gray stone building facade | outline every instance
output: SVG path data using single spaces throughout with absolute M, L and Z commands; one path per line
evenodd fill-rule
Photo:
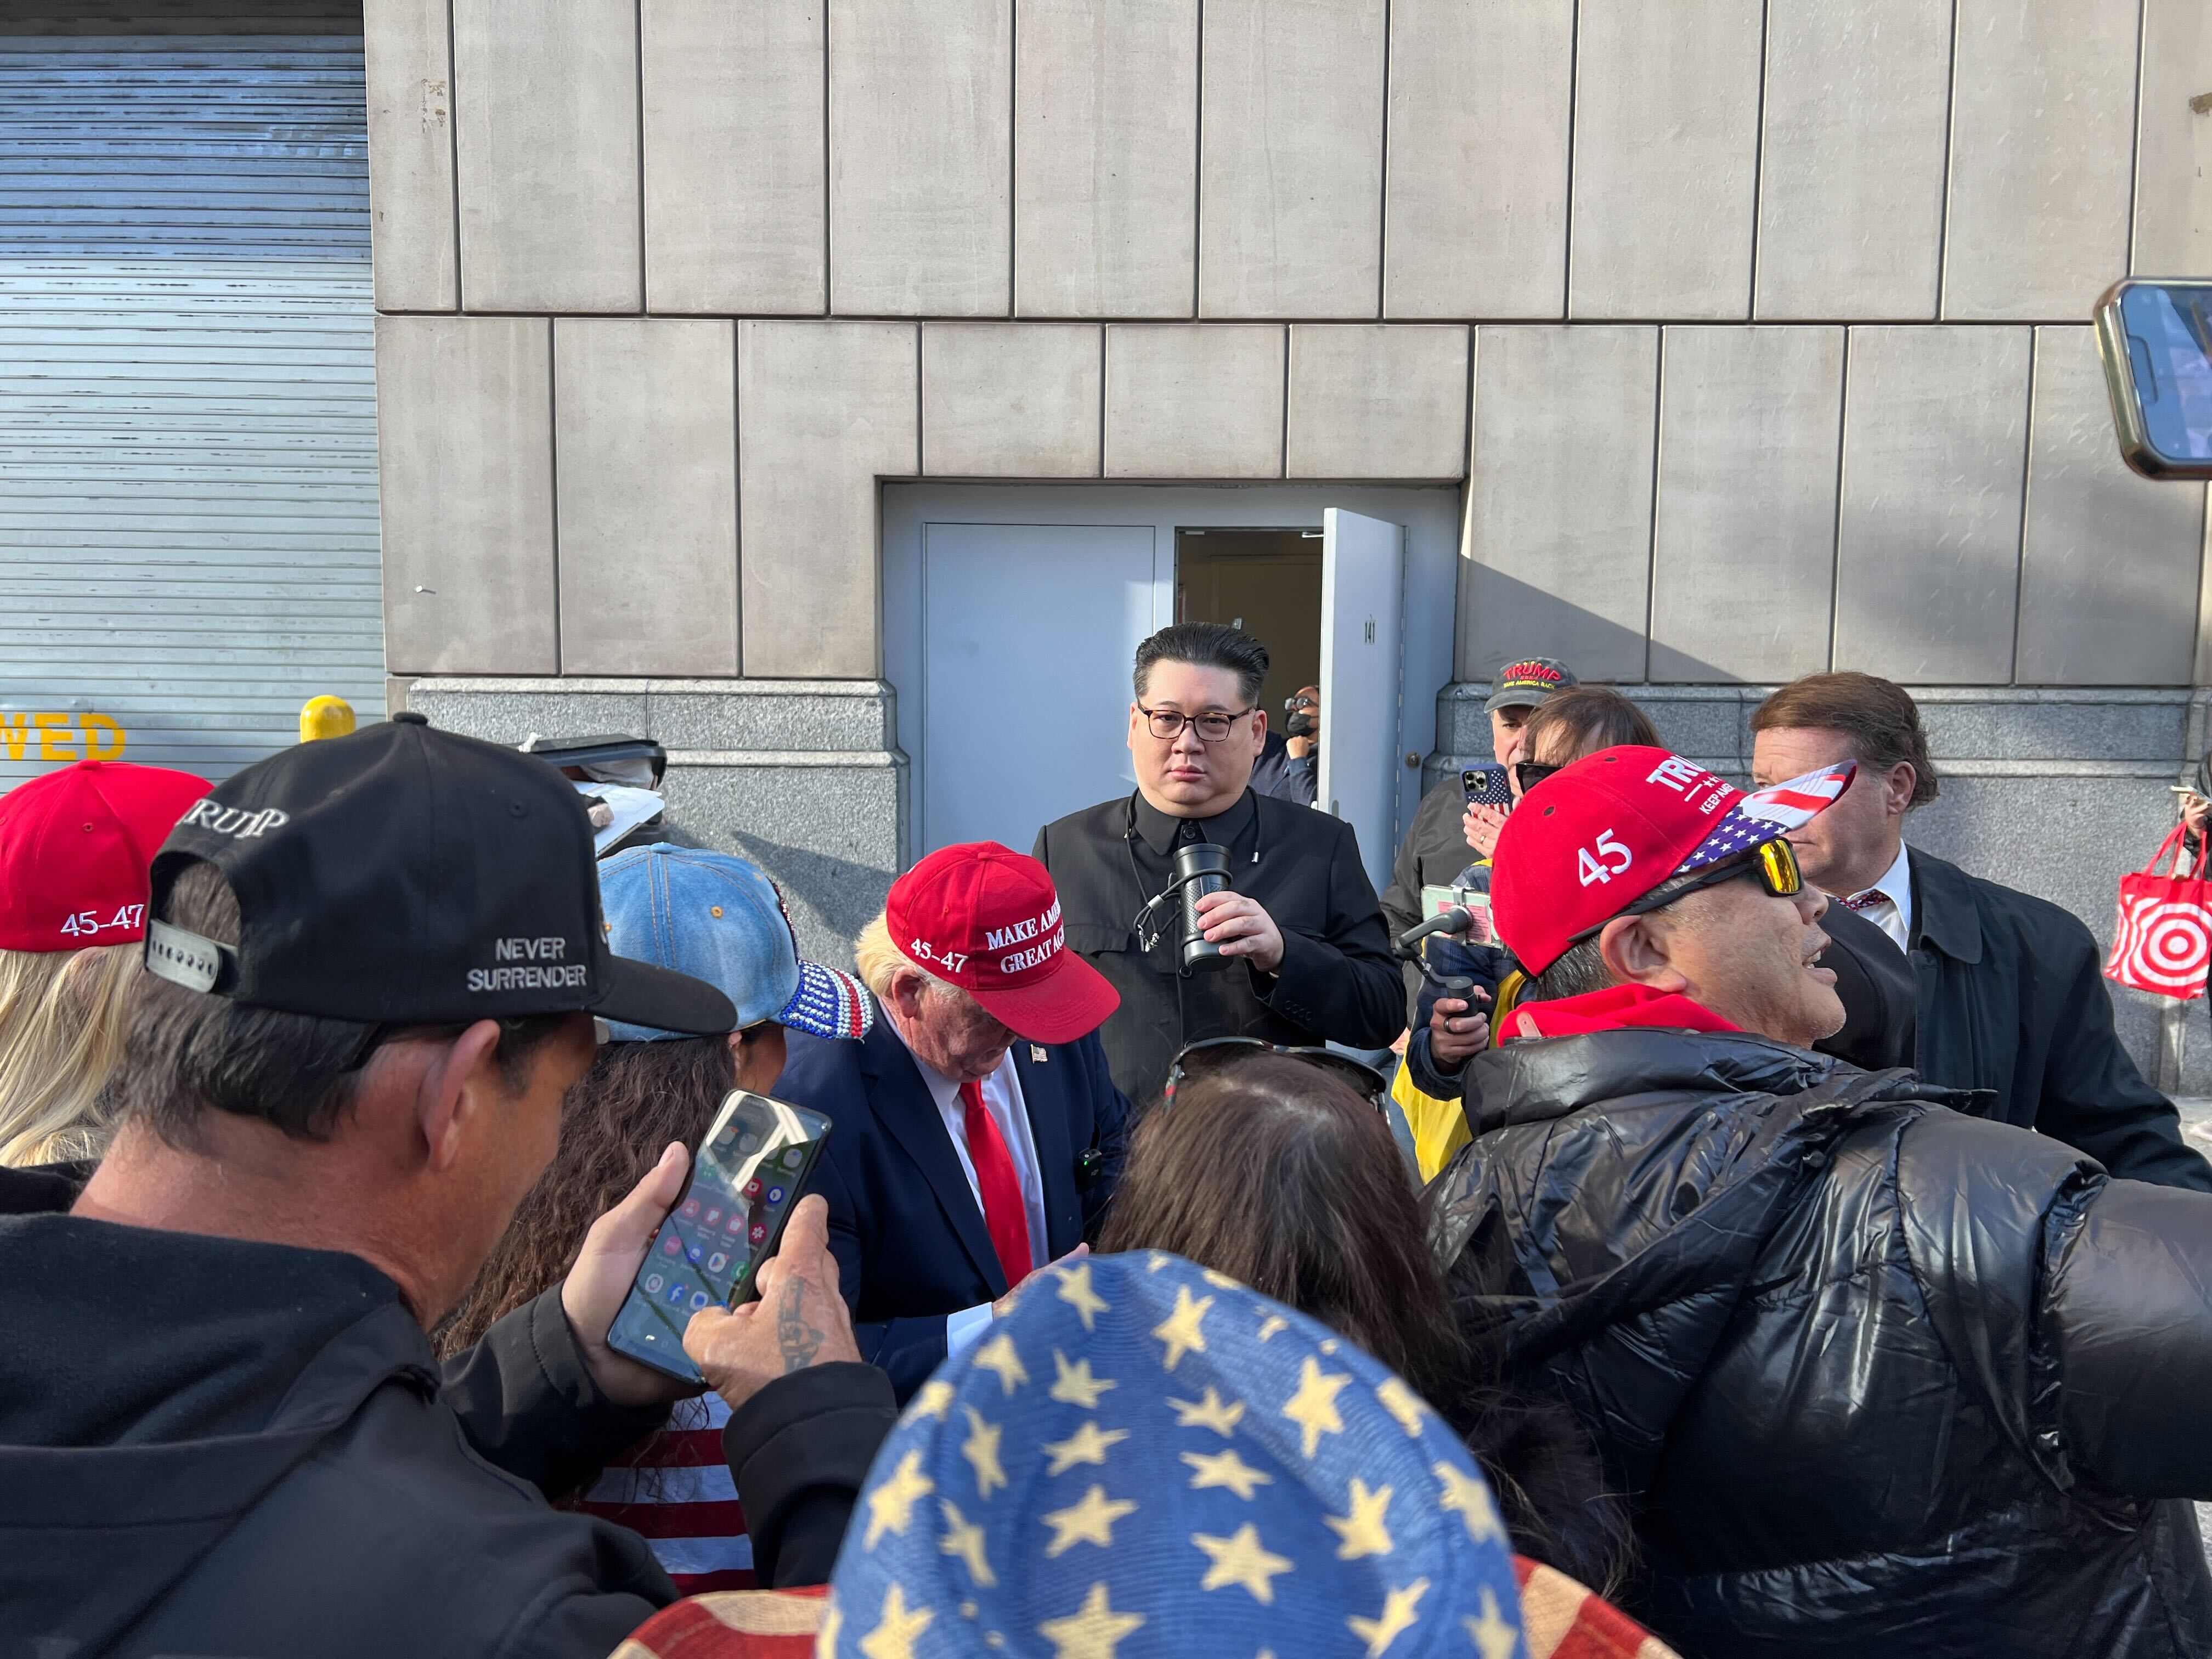
M 1431 779 L 1487 750 L 1482 684 L 1507 656 L 1541 649 L 1644 699 L 1678 748 L 1741 772 L 1751 706 L 1776 682 L 1835 665 L 1888 674 L 1923 697 L 1944 787 L 1911 839 L 2071 907 L 2108 938 L 2116 878 L 2171 823 L 2171 783 L 2206 740 L 2205 489 L 2137 480 L 2118 464 L 2087 316 L 2118 276 L 2212 274 L 2212 118 L 2190 106 L 2212 82 L 2212 19 L 2200 0 L 367 0 L 366 21 L 387 659 L 397 692 L 441 723 L 512 742 L 532 732 L 647 729 L 672 749 L 672 811 L 690 835 L 754 855 L 790 890 L 812 948 L 834 951 L 916 846 L 893 641 L 927 631 L 884 581 L 887 490 L 945 484 L 1248 489 L 1260 504 L 1305 483 L 1449 490 L 1459 529 L 1445 587 L 1407 588 L 1407 611 L 1453 619 L 1433 671 L 1409 647 L 1401 745 Z M 2202 1086 L 2212 1066 L 2171 1018 L 2122 994 L 2130 1042 L 2168 1082 Z

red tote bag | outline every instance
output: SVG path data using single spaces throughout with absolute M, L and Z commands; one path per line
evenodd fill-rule
M 2185 1000 L 2203 996 L 2212 958 L 2212 881 L 2172 873 L 2181 854 L 2184 829 L 2177 825 L 2143 870 L 2122 876 L 2114 945 L 2103 971 L 2107 978 L 2130 988 Z M 2162 862 L 2167 873 L 2158 873 Z

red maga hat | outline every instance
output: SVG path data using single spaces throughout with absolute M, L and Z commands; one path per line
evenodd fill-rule
M 1045 866 L 997 843 L 989 842 L 945 847 L 923 859 L 893 884 L 885 915 L 893 945 L 915 965 L 969 993 L 987 1012 L 1026 1042 L 1056 1044 L 1072 1042 L 1095 1030 L 1119 1006 L 1118 994 L 1091 964 L 1066 949 L 1060 901 Z
M 1656 746 L 1618 746 L 1583 757 L 1528 789 L 1501 831 L 1493 860 L 1492 908 L 1496 931 L 1528 973 L 1541 974 L 1563 955 L 1577 935 L 1602 924 L 1668 880 L 1743 854 L 1801 826 L 1841 796 L 1855 773 L 1856 763 L 1847 762 L 1748 794 L 1693 763 Z
M 179 769 L 87 759 L 27 781 L 0 797 L 0 948 L 48 953 L 143 939 L 151 859 L 186 808 L 211 790 L 210 782 Z

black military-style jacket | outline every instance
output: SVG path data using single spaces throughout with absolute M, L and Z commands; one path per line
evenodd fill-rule
M 1382 1048 L 1405 1027 L 1400 971 L 1351 826 L 1330 815 L 1250 790 L 1213 819 L 1186 820 L 1163 814 L 1136 793 L 1071 814 L 1041 830 L 1033 853 L 1051 872 L 1060 900 L 1068 945 L 1103 973 L 1121 995 L 1121 1006 L 1100 1032 L 1114 1081 L 1140 1112 L 1158 1097 L 1174 1054 L 1187 1042 L 1206 1037 L 1243 1034 L 1286 1045 L 1317 1045 L 1327 1040 L 1360 1048 Z M 1244 963 L 1183 977 L 1177 973 L 1180 905 L 1168 911 L 1162 935 L 1149 952 L 1141 949 L 1133 922 L 1148 901 L 1168 886 L 1177 836 L 1220 843 L 1230 849 L 1231 885 L 1264 907 L 1284 936 L 1285 954 L 1277 973 L 1263 974 Z

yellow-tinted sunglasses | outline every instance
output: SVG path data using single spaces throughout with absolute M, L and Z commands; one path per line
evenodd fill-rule
M 1666 884 L 1617 913 L 1620 917 L 1650 914 L 1673 903 L 1687 894 L 1745 876 L 1756 876 L 1767 893 L 1776 897 L 1794 897 L 1803 890 L 1804 880 L 1790 842 L 1778 836 L 1734 858 L 1716 864 L 1686 878 Z M 1596 936 L 1605 924 L 1601 923 L 1572 935 L 1570 945 Z

